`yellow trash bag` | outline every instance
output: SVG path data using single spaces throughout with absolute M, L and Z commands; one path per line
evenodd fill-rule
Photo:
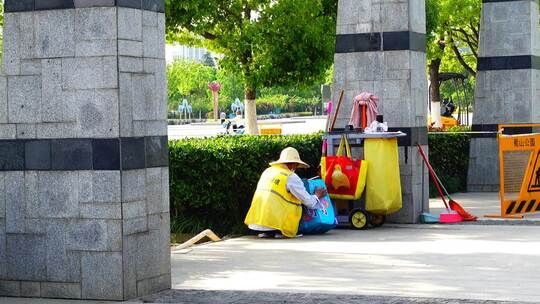
M 370 165 L 370 169 L 367 174 L 366 191 L 366 211 L 376 214 L 385 215 L 397 212 L 402 208 L 402 195 L 400 177 L 398 149 L 397 142 L 397 138 L 391 138 L 387 139 L 366 139 L 364 145 L 364 156 Z

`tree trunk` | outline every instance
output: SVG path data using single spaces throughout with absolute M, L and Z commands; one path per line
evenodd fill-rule
M 247 88 L 245 90 L 245 113 L 246 129 L 246 133 L 252 135 L 258 135 L 259 133 L 257 121 L 256 104 L 256 90 Z
M 440 89 L 439 74 L 439 70 L 441 62 L 440 58 L 431 61 L 429 66 L 430 82 L 430 88 L 431 110 L 431 120 L 434 127 L 441 128 L 442 124 L 440 112 L 440 104 L 441 100 Z

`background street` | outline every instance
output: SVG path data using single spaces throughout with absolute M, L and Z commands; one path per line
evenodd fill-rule
M 309 134 L 324 130 L 326 125 L 326 118 L 316 117 L 301 117 L 297 118 L 282 119 L 268 120 L 260 120 L 258 125 L 263 125 L 275 127 L 282 126 L 283 134 L 289 135 L 290 134 Z M 176 139 L 198 137 L 206 137 L 213 136 L 224 133 L 225 129 L 218 123 L 207 123 L 203 124 L 177 125 L 167 127 L 168 131 L 169 139 Z

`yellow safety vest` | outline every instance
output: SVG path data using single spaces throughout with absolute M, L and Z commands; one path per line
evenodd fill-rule
M 291 237 L 295 237 L 298 231 L 298 228 L 302 213 L 301 201 L 286 190 L 287 179 L 293 172 L 284 166 L 275 165 L 265 170 L 260 179 L 249 210 L 245 220 L 246 225 L 254 224 L 280 230 L 284 236 Z

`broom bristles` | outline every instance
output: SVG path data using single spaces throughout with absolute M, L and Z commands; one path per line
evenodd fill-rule
M 471 214 L 463 209 L 460 204 L 453 200 L 450 200 L 449 204 L 451 209 L 459 213 L 465 221 L 475 221 L 479 218 L 478 217 Z

